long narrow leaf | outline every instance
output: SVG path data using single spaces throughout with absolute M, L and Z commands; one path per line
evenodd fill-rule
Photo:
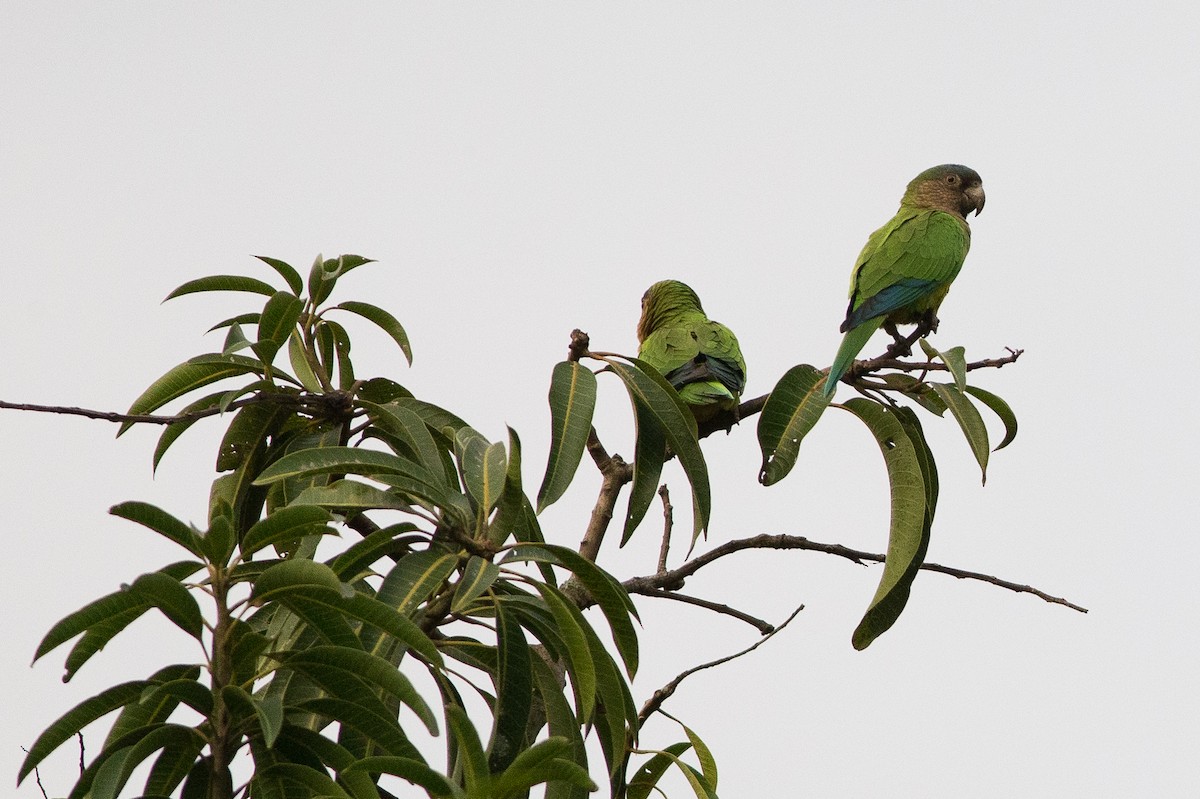
M 1007 402 L 995 394 L 976 386 L 967 385 L 965 391 L 980 400 L 999 417 L 1005 427 L 1005 435 L 1003 439 L 992 451 L 997 451 L 1006 447 L 1014 440 L 1017 434 L 1018 426 L 1016 415 Z
M 969 398 L 953 385 L 934 383 L 929 384 L 940 398 L 944 401 L 961 428 L 973 454 L 981 469 L 981 482 L 986 485 L 987 467 L 990 451 L 987 429 L 979 412 Z
M 823 391 L 825 374 L 811 365 L 801 364 L 790 368 L 772 390 L 760 416 L 757 434 L 763 458 L 758 480 L 764 485 L 771 485 L 783 479 L 794 466 L 801 442 L 821 417 L 830 401 Z
M 926 490 L 914 445 L 895 415 L 880 404 L 864 399 L 856 398 L 845 402 L 844 407 L 864 422 L 880 446 L 888 473 L 891 499 L 891 517 L 886 561 L 880 583 L 867 611 L 853 635 L 852 642 L 856 649 L 864 649 L 876 638 L 893 625 L 906 604 L 912 583 L 924 553 Z
M 403 327 L 395 317 L 384 309 L 364 302 L 348 301 L 341 303 L 333 308 L 354 313 L 374 323 L 392 338 L 401 349 L 411 367 L 412 361 L 412 352 L 408 337 Z
M 597 381 L 592 371 L 577 362 L 565 361 L 557 364 L 553 369 L 548 399 L 551 412 L 551 441 L 545 473 L 537 498 L 538 513 L 561 498 L 572 481 L 582 457 L 591 428 L 597 392 Z
M 214 275 L 189 281 L 176 288 L 163 301 L 193 293 L 216 291 L 228 291 L 257 293 L 268 297 L 275 293 L 275 289 L 269 284 L 255 278 L 235 275 Z

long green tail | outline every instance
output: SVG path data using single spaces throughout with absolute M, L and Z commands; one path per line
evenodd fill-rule
M 832 397 L 841 378 L 850 367 L 856 357 L 876 330 L 881 326 L 884 320 L 885 316 L 879 316 L 864 321 L 861 325 L 857 326 L 846 333 L 836 355 L 825 384 L 823 392 L 825 398 Z

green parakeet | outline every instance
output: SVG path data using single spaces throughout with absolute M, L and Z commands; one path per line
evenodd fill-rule
M 663 280 L 652 285 L 642 297 L 642 311 L 637 330 L 639 344 L 638 357 L 657 369 L 678 392 L 699 422 L 710 419 L 720 411 L 736 408 L 746 380 L 746 365 L 735 335 L 726 325 L 708 319 L 695 292 L 688 285 L 676 280 Z
M 925 170 L 908 184 L 895 217 L 872 234 L 860 254 L 853 269 L 846 318 L 839 328 L 845 335 L 826 380 L 823 395 L 832 396 L 839 381 L 875 331 L 882 325 L 894 334 L 896 324 L 924 324 L 926 333 L 937 330 L 936 311 L 962 266 L 970 246 L 970 229 L 965 217 L 972 211 L 979 215 L 986 200 L 980 176 L 969 167 L 947 163 Z

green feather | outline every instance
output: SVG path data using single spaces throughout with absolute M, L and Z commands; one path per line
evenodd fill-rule
M 823 391 L 824 397 L 829 398 L 834 394 L 837 384 L 874 333 L 883 323 L 883 317 L 879 316 L 867 320 L 860 325 L 846 332 L 827 377 Z
M 718 413 L 736 407 L 745 385 L 746 365 L 735 335 L 726 325 L 708 319 L 695 292 L 681 281 L 667 280 L 655 284 L 644 294 L 642 314 L 638 324 L 639 349 L 638 356 L 663 374 L 700 421 Z

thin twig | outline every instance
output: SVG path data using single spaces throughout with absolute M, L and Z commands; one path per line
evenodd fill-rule
M 250 405 L 271 403 L 294 407 L 295 409 L 312 413 L 324 412 L 328 414 L 348 415 L 352 409 L 349 393 L 343 392 L 332 392 L 325 394 L 298 394 L 279 392 L 260 392 L 248 397 L 236 400 L 223 407 L 212 407 L 171 415 L 145 414 L 129 414 L 96 410 L 79 407 L 17 403 L 0 400 L 0 409 L 77 416 L 116 423 L 168 425 L 180 422 L 193 421 L 214 416 Z
M 670 501 L 668 485 L 664 483 L 659 486 L 658 493 L 663 503 L 664 527 L 657 567 L 657 573 L 662 573 L 666 571 L 666 565 L 669 553 L 670 539 L 673 527 L 673 506 Z
M 885 555 L 852 549 L 839 544 L 830 544 L 813 541 L 801 536 L 761 534 L 748 538 L 728 541 L 694 558 L 676 569 L 658 574 L 633 578 L 622 583 L 629 593 L 644 593 L 649 590 L 681 585 L 685 579 L 703 567 L 727 555 L 746 549 L 793 549 L 817 551 L 845 558 L 861 565 L 867 562 L 885 562 Z M 1019 593 L 1030 593 L 1048 603 L 1063 605 L 1079 612 L 1088 613 L 1087 609 L 1064 598 L 1054 596 L 1035 588 L 981 573 L 925 562 L 920 569 L 943 573 L 962 579 L 971 579 L 984 582 Z
M 661 688 L 655 691 L 651 697 L 643 706 L 639 714 L 639 728 L 644 725 L 649 716 L 660 709 L 663 703 L 674 694 L 681 682 L 691 674 L 726 663 L 753 651 L 769 640 L 776 634 L 781 631 L 805 608 L 802 604 L 783 622 L 767 633 L 752 645 L 738 652 L 688 669 L 681 673 Z
M 721 614 L 730 616 L 753 626 L 762 634 L 769 634 L 775 629 L 773 625 L 763 620 L 725 604 L 713 602 L 708 600 L 683 594 L 673 590 L 655 589 L 645 589 L 637 593 L 647 596 L 654 596 L 674 600 L 704 608 Z

